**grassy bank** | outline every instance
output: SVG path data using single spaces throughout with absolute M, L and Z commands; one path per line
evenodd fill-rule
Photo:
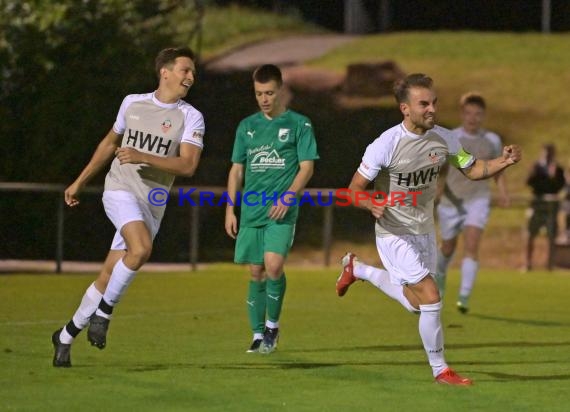
M 524 179 L 531 164 L 538 155 L 541 144 L 546 141 L 552 141 L 558 145 L 561 162 L 570 167 L 570 122 L 570 111 L 565 91 L 570 80 L 570 34 L 547 35 L 530 34 L 456 32 L 423 32 L 419 33 L 398 33 L 383 35 L 364 36 L 312 63 L 317 66 L 342 72 L 349 63 L 369 61 L 394 60 L 407 72 L 426 72 L 435 79 L 440 99 L 440 122 L 450 126 L 458 125 L 457 102 L 461 94 L 469 90 L 478 90 L 488 98 L 488 110 L 487 127 L 498 132 L 506 143 L 517 143 L 523 146 L 525 156 L 521 165 L 510 170 L 508 174 L 511 188 L 516 192 L 525 192 Z

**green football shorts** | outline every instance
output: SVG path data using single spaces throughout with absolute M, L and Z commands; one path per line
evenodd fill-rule
M 264 262 L 264 253 L 269 252 L 276 253 L 286 257 L 293 243 L 295 230 L 295 224 L 287 224 L 276 222 L 272 222 L 264 226 L 258 227 L 240 227 L 236 242 L 234 263 L 245 263 L 262 265 Z

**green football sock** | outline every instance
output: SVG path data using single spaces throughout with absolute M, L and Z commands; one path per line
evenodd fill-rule
M 279 320 L 286 288 L 286 278 L 284 272 L 279 279 L 275 280 L 268 278 L 267 281 L 267 286 L 266 290 L 267 294 L 267 310 L 268 320 L 274 322 L 278 322 Z
M 249 284 L 247 300 L 247 305 L 248 315 L 252 331 L 255 333 L 263 333 L 265 324 L 266 302 L 266 281 L 250 281 Z

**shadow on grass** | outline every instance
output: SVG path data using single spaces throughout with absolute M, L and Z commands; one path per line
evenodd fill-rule
M 564 322 L 555 322 L 539 320 L 519 319 L 501 317 L 478 314 L 469 314 L 469 318 L 470 317 L 486 320 L 499 321 L 509 323 L 526 325 L 531 326 L 554 327 L 570 327 L 570 323 Z
M 536 348 L 547 347 L 570 346 L 570 342 L 488 342 L 486 343 L 472 343 L 450 344 L 445 345 L 446 350 L 488 348 L 510 348 L 517 349 L 538 347 Z M 318 353 L 327 352 L 342 352 L 365 351 L 380 351 L 384 352 L 399 351 L 408 351 L 423 350 L 422 345 L 381 345 L 359 346 L 324 348 L 292 350 L 288 352 L 300 352 L 307 353 L 314 352 Z
M 372 367 L 401 366 L 405 367 L 426 365 L 426 361 L 405 361 L 397 362 L 393 361 L 385 362 L 339 362 L 284 362 L 258 363 L 206 364 L 165 364 L 149 365 L 132 368 L 128 368 L 126 372 L 149 372 L 173 369 L 229 370 L 313 370 L 329 368 L 346 367 Z M 559 381 L 570 380 L 570 375 L 566 374 L 562 375 L 524 375 L 495 372 L 491 372 L 476 370 L 470 370 L 469 374 L 481 374 L 489 376 L 491 379 L 480 378 L 475 380 L 478 382 L 501 382 L 524 381 Z M 558 360 L 545 361 L 511 362 L 506 361 L 492 362 L 453 362 L 457 366 L 463 366 L 463 370 L 466 365 L 506 365 L 513 364 L 517 365 L 524 364 L 560 364 Z
M 570 375 L 539 375 L 535 376 L 529 375 L 523 375 L 511 374 L 496 372 L 488 372 L 480 371 L 477 373 L 483 373 L 495 379 L 489 380 L 494 382 L 499 381 L 543 381 L 566 380 L 570 380 Z

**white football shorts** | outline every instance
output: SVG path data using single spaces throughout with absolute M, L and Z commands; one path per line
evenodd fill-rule
M 106 190 L 103 194 L 103 203 L 106 214 L 117 230 L 112 241 L 111 250 L 127 250 L 126 244 L 120 232 L 122 227 L 126 224 L 133 221 L 143 221 L 146 225 L 150 232 L 153 240 L 158 232 L 160 226 L 161 220 L 154 217 L 151 212 L 148 204 L 138 199 L 130 192 L 119 190 Z
M 437 209 L 441 238 L 444 240 L 452 239 L 458 236 L 465 226 L 471 226 L 484 229 L 488 221 L 490 213 L 490 199 L 486 197 L 484 198 L 477 198 L 466 201 L 464 201 L 460 207 L 444 204 L 439 204 Z
M 376 237 L 376 243 L 379 255 L 386 269 L 389 273 L 391 283 L 396 285 L 417 284 L 427 276 L 435 273 L 436 269 L 437 253 L 437 249 L 435 233 L 418 235 L 394 235 L 383 237 Z

